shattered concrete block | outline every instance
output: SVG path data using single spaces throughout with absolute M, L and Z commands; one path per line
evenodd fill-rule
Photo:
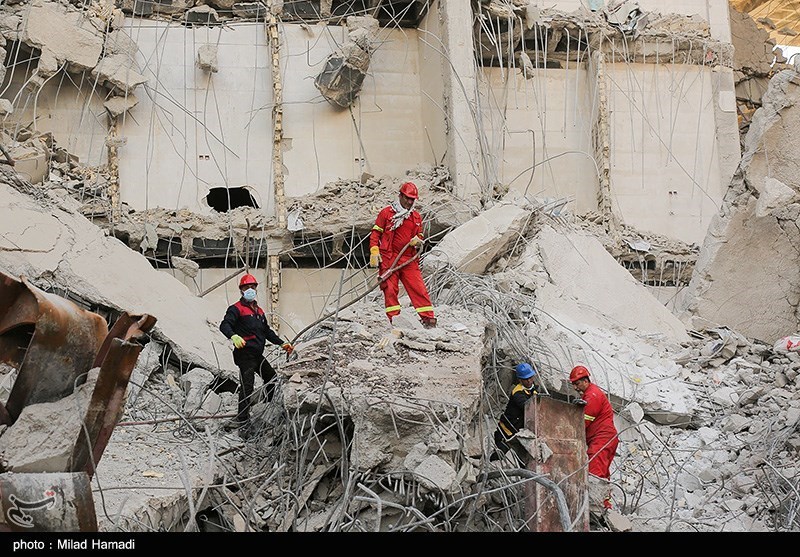
M 13 106 L 11 102 L 7 99 L 0 99 L 0 115 L 13 114 Z
M 139 354 L 136 364 L 132 372 L 128 386 L 127 391 L 128 404 L 134 405 L 140 391 L 152 373 L 158 369 L 161 365 L 161 357 L 163 350 L 163 345 L 155 340 L 150 340 L 143 348 Z
M 722 323 L 744 335 L 771 343 L 800 329 L 800 316 L 796 310 L 800 301 L 800 276 L 796 271 L 800 263 L 800 254 L 795 247 L 800 244 L 800 233 L 795 225 L 796 203 L 783 208 L 772 206 L 790 195 L 779 184 L 783 184 L 795 191 L 800 191 L 795 165 L 800 156 L 800 150 L 795 139 L 800 120 L 800 83 L 797 72 L 784 69 L 771 78 L 762 106 L 754 114 L 744 142 L 745 146 L 740 165 L 726 193 L 721 211 L 712 219 L 689 285 L 678 309 L 684 309 L 682 317 L 694 328 L 702 328 L 709 323 Z M 761 202 L 761 215 L 768 206 L 768 215 L 756 218 L 760 196 L 765 194 L 776 201 Z
M 225 12 L 230 12 L 237 0 L 208 0 L 208 3 L 217 9 L 222 10 Z
M 133 93 L 123 96 L 115 96 L 104 102 L 104 106 L 111 117 L 115 118 L 120 116 L 129 111 L 139 103 L 138 99 Z
M 514 238 L 518 238 L 525 225 L 531 217 L 531 210 L 516 203 L 505 202 L 499 203 L 448 233 L 426 256 L 423 262 L 423 268 L 428 271 L 434 271 L 449 265 L 460 271 L 477 274 L 482 274 Z
M 138 72 L 138 66 L 135 61 L 126 55 L 120 54 L 114 54 L 114 55 L 103 57 L 92 72 L 92 76 L 98 79 L 99 82 L 116 89 L 125 94 L 130 93 L 133 89 L 142 84 L 147 82 L 147 78 Z
M 198 47 L 197 66 L 206 71 L 214 72 L 218 72 L 217 45 L 213 44 L 205 44 Z
M 764 188 L 761 192 L 756 202 L 755 209 L 755 213 L 756 217 L 765 217 L 770 215 L 777 209 L 781 209 L 800 200 L 800 194 L 794 189 L 788 186 L 782 182 L 772 177 L 767 177 L 764 182 Z
M 628 532 L 633 530 L 633 524 L 627 517 L 612 509 L 611 509 L 606 512 L 605 517 L 607 523 L 611 531 L 616 532 Z
M 738 401 L 738 396 L 733 388 L 729 387 L 721 387 L 710 395 L 712 401 L 724 407 L 730 407 L 736 405 Z
M 786 427 L 792 428 L 800 422 L 800 409 L 792 407 L 792 408 L 787 409 L 785 423 Z
M 752 421 L 751 419 L 737 414 L 734 414 L 727 417 L 721 430 L 725 432 L 738 433 L 747 429 L 751 425 Z
M 89 371 L 85 383 L 76 389 L 73 394 L 56 401 L 25 406 L 14 424 L 7 429 L 0 438 L 0 459 L 8 464 L 4 470 L 15 472 L 65 472 L 69 470 L 70 458 L 79 435 L 99 373 L 99 367 Z
M 90 70 L 96 66 L 102 51 L 104 33 L 88 23 L 85 15 L 79 12 L 70 11 L 54 3 L 34 2 L 25 12 L 20 31 L 20 41 L 51 54 L 58 61 L 58 65 L 66 61 L 73 70 Z
M 177 256 L 172 256 L 170 259 L 171 264 L 174 268 L 190 278 L 194 278 L 198 276 L 200 267 L 198 263 L 189 259 L 184 258 Z
M 456 472 L 450 465 L 437 455 L 429 455 L 413 470 L 422 485 L 429 489 L 441 490 L 447 492 L 451 489 L 457 476 Z
M 186 396 L 184 404 L 184 411 L 188 413 L 193 413 L 203 406 L 209 386 L 214 379 L 214 375 L 210 372 L 201 368 L 195 368 L 181 376 L 180 380 L 180 384 Z
M 125 30 L 118 29 L 108 33 L 105 39 L 104 46 L 104 52 L 105 56 L 117 54 L 122 54 L 133 58 L 138 51 L 138 46 Z

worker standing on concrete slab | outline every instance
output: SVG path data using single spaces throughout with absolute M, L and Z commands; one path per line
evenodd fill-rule
M 290 343 L 280 338 L 268 325 L 265 314 L 256 301 L 258 283 L 255 277 L 248 273 L 241 278 L 239 288 L 242 295 L 240 300 L 228 308 L 219 328 L 226 337 L 231 340 L 234 348 L 233 358 L 240 371 L 239 405 L 237 417 L 229 424 L 238 428 L 241 437 L 246 438 L 251 434 L 250 409 L 256 371 L 260 375 L 266 385 L 267 401 L 271 400 L 274 392 L 275 386 L 272 380 L 277 374 L 263 355 L 267 339 L 274 345 L 279 345 L 287 354 L 291 354 L 294 349 Z
M 584 412 L 587 452 L 589 459 L 588 472 L 606 480 L 610 479 L 610 466 L 618 445 L 618 433 L 614 423 L 614 411 L 605 393 L 595 384 L 590 381 L 588 368 L 579 364 L 573 368 L 570 374 L 570 381 L 575 389 L 581 394 L 581 398 L 585 401 Z M 610 509 L 610 500 L 606 499 L 604 505 Z
M 370 267 L 379 267 L 379 273 L 381 277 L 392 267 L 398 268 L 379 284 L 384 293 L 385 311 L 391 324 L 393 317 L 400 313 L 401 307 L 398 300 L 399 285 L 401 281 L 424 326 L 428 328 L 435 327 L 437 322 L 433 310 L 428 292 L 423 280 L 417 259 L 411 260 L 417 255 L 417 251 L 423 240 L 421 214 L 412 208 L 418 196 L 417 186 L 411 182 L 406 182 L 400 186 L 399 199 L 381 210 L 378 214 L 370 236 Z
M 533 388 L 536 371 L 529 363 L 521 363 L 516 366 L 516 376 L 520 381 L 513 386 L 509 400 L 503 414 L 498 422 L 498 426 L 494 434 L 494 438 L 497 449 L 490 457 L 490 461 L 499 460 L 510 448 L 509 441 L 524 427 L 525 407 L 528 401 L 536 392 Z

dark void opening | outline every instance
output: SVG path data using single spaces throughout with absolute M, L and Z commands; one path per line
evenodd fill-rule
M 248 189 L 243 187 L 234 187 L 230 188 L 219 187 L 211 189 L 206 197 L 206 200 L 210 207 L 219 212 L 226 212 L 239 207 L 248 207 L 259 208 L 257 203 Z

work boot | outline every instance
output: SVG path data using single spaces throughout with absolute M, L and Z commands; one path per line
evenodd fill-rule
M 435 328 L 437 324 L 437 319 L 434 317 L 422 317 L 421 320 L 423 327 L 428 329 Z

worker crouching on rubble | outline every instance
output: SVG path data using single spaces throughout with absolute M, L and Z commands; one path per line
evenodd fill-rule
M 590 381 L 588 369 L 584 366 L 578 365 L 572 369 L 569 379 L 573 386 L 580 394 L 585 403 L 584 410 L 585 430 L 589 462 L 588 467 L 588 472 L 606 480 L 610 480 L 610 466 L 615 454 L 618 443 L 618 433 L 614 423 L 614 411 L 607 397 L 599 387 Z M 611 508 L 610 499 L 606 498 L 603 504 L 606 508 Z
M 494 434 L 494 438 L 497 449 L 491 456 L 490 461 L 499 460 L 510 448 L 509 443 L 519 430 L 524 429 L 525 406 L 529 399 L 537 393 L 534 389 L 534 378 L 536 371 L 529 363 L 521 363 L 516 366 L 516 376 L 520 381 L 513 386 L 509 400 L 503 414 L 498 422 L 498 426 Z
M 401 307 L 398 300 L 399 285 L 401 281 L 425 328 L 435 327 L 437 323 L 428 292 L 424 283 L 416 256 L 418 248 L 423 242 L 421 214 L 412 208 L 418 196 L 417 186 L 411 182 L 405 182 L 400 188 L 398 200 L 382 209 L 378 214 L 370 236 L 370 267 L 379 267 L 379 273 L 381 277 L 392 267 L 397 268 L 379 284 L 384 294 L 385 312 L 391 324 L 393 317 L 400 313 Z
M 240 279 L 239 288 L 242 296 L 239 301 L 228 307 L 219 329 L 233 344 L 233 357 L 240 373 L 239 403 L 237 417 L 227 425 L 238 428 L 240 436 L 246 439 L 252 433 L 250 419 L 251 398 L 253 393 L 255 373 L 259 374 L 265 383 L 268 402 L 273 397 L 275 385 L 272 381 L 276 373 L 263 354 L 267 340 L 280 347 L 290 355 L 294 349 L 292 345 L 279 337 L 268 325 L 265 314 L 256 301 L 258 282 L 252 274 L 246 274 Z

